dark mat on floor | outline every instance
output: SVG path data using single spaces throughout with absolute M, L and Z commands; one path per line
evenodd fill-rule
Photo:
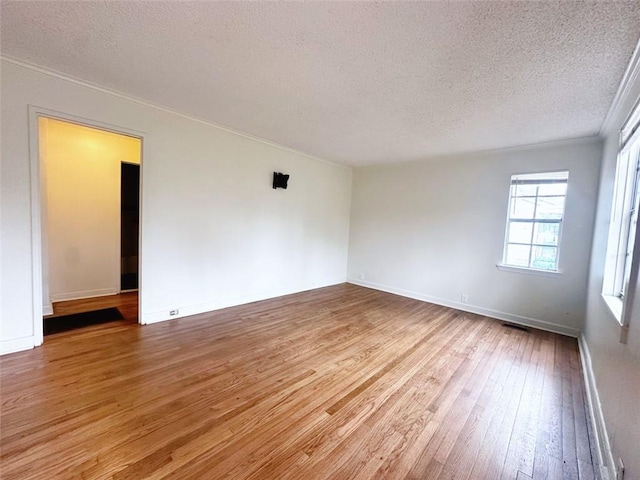
M 44 336 L 67 331 L 87 326 L 111 322 L 125 319 L 117 308 L 113 307 L 104 309 L 87 312 L 54 317 L 44 319 Z

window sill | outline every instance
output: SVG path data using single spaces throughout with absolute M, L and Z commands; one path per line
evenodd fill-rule
M 498 270 L 512 273 L 516 273 L 529 275 L 549 277 L 554 277 L 556 278 L 562 275 L 562 272 L 557 271 L 545 270 L 541 270 L 523 267 L 517 267 L 508 265 L 500 264 L 495 265 L 498 269 Z
M 602 298 L 613 316 L 617 322 L 619 326 L 623 326 L 622 323 L 622 318 L 623 302 L 621 298 L 616 296 L 611 295 L 601 294 Z

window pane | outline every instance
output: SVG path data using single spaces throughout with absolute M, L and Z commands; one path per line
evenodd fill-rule
M 637 225 L 637 211 L 639 202 L 638 193 L 640 192 L 636 192 L 636 196 L 634 199 L 633 212 L 631 215 L 627 239 L 626 252 L 623 275 L 621 283 L 620 294 L 625 296 L 625 284 L 629 276 L 633 258 L 633 253 L 635 241 Z M 638 182 L 637 176 L 634 181 Z
M 536 212 L 536 219 L 561 219 L 564 208 L 564 197 L 538 197 Z
M 538 194 L 540 196 L 562 196 L 566 195 L 566 191 L 567 185 L 566 183 L 558 183 L 554 184 L 540 184 Z
M 511 180 L 509 202 L 509 213 L 505 237 L 505 243 L 504 262 L 508 265 L 546 270 L 557 270 L 557 257 L 561 225 L 564 214 L 565 198 L 567 187 L 568 175 L 567 171 L 511 175 Z
M 560 227 L 559 223 L 535 223 L 534 229 L 533 242 L 535 244 L 540 244 L 553 246 L 557 246 L 558 242 L 559 233 Z
M 512 243 L 524 243 L 528 244 L 531 243 L 533 224 L 532 222 L 510 222 L 509 226 L 509 230 L 507 242 Z
M 516 184 L 516 196 L 535 196 L 536 194 L 537 185 L 531 184 Z
M 529 254 L 531 247 L 526 245 L 519 245 L 507 244 L 506 264 L 511 265 L 529 267 Z
M 535 198 L 513 198 L 513 207 L 511 213 L 511 218 L 519 218 L 532 219 L 534 214 Z
M 547 270 L 556 270 L 556 247 L 536 247 L 538 246 L 532 248 L 531 267 L 533 268 Z

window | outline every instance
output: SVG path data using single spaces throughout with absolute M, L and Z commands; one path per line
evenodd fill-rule
M 603 295 L 609 306 L 619 322 L 624 324 L 622 317 L 622 308 L 629 286 L 635 241 L 639 199 L 640 115 L 640 107 L 636 110 L 621 132 L 621 145 L 617 161 L 612 207 L 609 230 L 603 287 Z
M 513 175 L 511 179 L 509 209 L 506 228 L 503 264 L 507 266 L 546 271 L 558 271 L 559 242 L 561 234 L 568 178 L 568 171 L 544 173 Z

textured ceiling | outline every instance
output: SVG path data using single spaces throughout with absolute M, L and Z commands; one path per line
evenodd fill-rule
M 67 2 L 1 1 L 1 49 L 3 54 L 61 72 L 333 161 L 353 165 L 420 159 L 438 155 L 542 142 L 597 134 L 640 34 L 640 2 L 312 2 Z

